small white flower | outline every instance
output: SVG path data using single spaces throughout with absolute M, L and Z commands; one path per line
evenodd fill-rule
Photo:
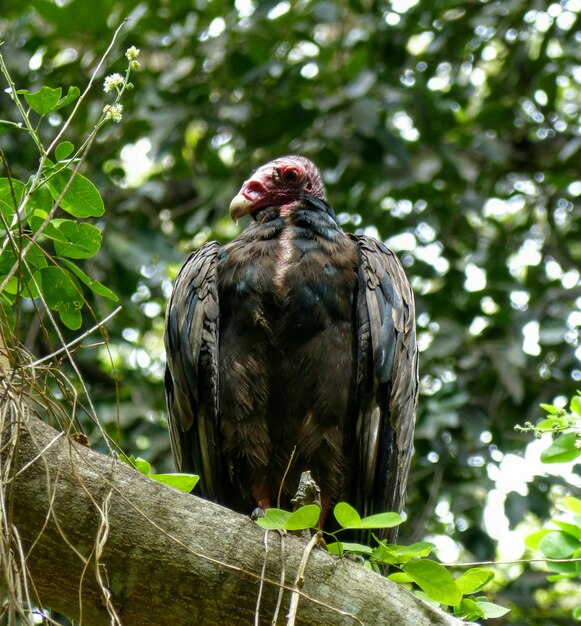
M 118 73 L 114 73 L 106 77 L 104 81 L 103 89 L 105 93 L 107 93 L 122 86 L 124 82 L 124 79 L 122 75 Z
M 133 60 L 129 63 L 131 70 L 137 71 L 136 70 L 140 69 L 141 65 L 139 61 Z
M 126 54 L 127 59 L 131 61 L 135 59 L 139 56 L 140 52 L 140 49 L 136 48 L 135 46 L 131 46 L 131 47 L 127 49 Z
M 117 123 L 121 122 L 122 116 L 123 106 L 118 103 L 111 105 L 106 105 L 103 110 L 106 119 L 111 119 Z

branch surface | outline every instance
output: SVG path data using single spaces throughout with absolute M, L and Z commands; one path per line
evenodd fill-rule
M 11 519 L 25 545 L 31 594 L 38 602 L 82 622 L 84 626 L 118 624 L 125 626 L 158 626 L 162 624 L 253 624 L 262 570 L 264 574 L 258 623 L 270 624 L 277 604 L 283 563 L 285 584 L 278 623 L 285 623 L 295 578 L 308 540 L 287 534 L 282 545 L 279 534 L 271 531 L 265 555 L 264 531 L 247 518 L 215 504 L 164 486 L 143 476 L 125 464 L 84 447 L 36 418 L 20 416 L 18 431 L 17 453 L 6 489 Z M 353 562 L 330 555 L 319 547 L 310 552 L 299 597 L 296 624 L 422 626 L 457 625 L 463 623 L 427 604 L 404 589 Z

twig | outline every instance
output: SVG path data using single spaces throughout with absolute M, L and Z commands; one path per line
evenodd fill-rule
M 106 432 L 98 419 L 95 407 L 87 388 L 86 384 L 80 371 L 65 341 L 62 333 L 51 310 L 50 309 L 41 295 L 41 299 L 45 305 L 46 309 L 46 314 L 49 319 L 62 346 L 62 349 L 66 354 L 71 366 L 76 374 L 86 397 L 91 411 L 87 411 L 90 416 L 98 428 L 110 452 L 114 452 Z M 34 274 L 31 274 L 31 278 L 37 290 L 41 292 L 40 288 Z M 77 397 L 76 390 L 72 389 L 75 396 L 75 406 Z M 23 256 L 22 261 L 27 264 L 26 260 Z M 0 285 L 0 293 L 2 288 Z
M 299 593 L 304 584 L 304 575 L 308 559 L 313 548 L 319 541 L 321 537 L 321 532 L 317 532 L 311 539 L 305 548 L 301 561 L 298 568 L 293 591 L 291 595 L 291 599 L 289 609 L 287 616 L 287 626 L 293 626 L 295 625 L 298 606 L 300 596 Z
M 284 592 L 285 575 L 284 540 L 286 531 L 278 529 L 277 531 L 280 536 L 280 561 L 281 573 L 276 605 L 271 622 L 271 626 L 276 626 Z M 266 529 L 264 538 L 265 554 L 264 560 L 261 572 L 260 582 L 255 611 L 254 616 L 254 626 L 259 626 L 260 620 L 260 605 L 264 586 L 268 551 L 268 541 L 269 531 Z
M 296 446 L 294 446 L 292 451 L 284 473 L 280 484 L 278 493 L 277 498 L 277 508 L 280 508 L 281 497 L 286 478 L 291 467 L 296 451 Z
M 3 56 L 0 52 L 0 71 L 4 76 L 9 86 L 10 96 L 18 109 L 25 123 L 26 129 L 27 131 L 33 139 L 42 155 L 45 154 L 44 148 L 35 129 L 33 128 L 27 113 L 24 108 L 18 96 L 15 84 L 12 80 L 4 61 Z
M 97 66 L 93 72 L 87 85 L 84 91 L 78 99 L 73 110 L 59 132 L 53 140 L 47 150 L 48 154 L 55 147 L 71 122 L 79 108 L 82 102 L 90 90 L 98 72 L 112 49 L 114 45 L 119 33 L 129 18 L 125 18 L 115 31 L 108 47 L 101 57 L 101 58 Z
M 564 559 L 548 558 L 518 559 L 506 561 L 490 561 L 476 562 L 454 563 L 441 563 L 445 567 L 464 567 L 485 566 L 504 565 L 537 563 L 535 562 L 553 563 L 581 562 L 581 557 L 577 557 L 573 558 L 562 558 Z
M 42 458 L 46 451 L 53 445 L 62 437 L 66 435 L 64 431 L 60 431 L 42 450 L 39 450 L 38 454 L 29 461 L 24 465 L 15 473 L 8 479 L 3 484 L 8 484 L 14 481 L 18 476 L 24 472 L 39 459 Z
M 282 603 L 285 581 L 285 530 L 278 530 L 281 539 L 280 542 L 280 557 L 281 575 L 279 583 L 280 585 L 278 592 L 277 602 L 271 623 L 271 626 L 276 626 L 277 621 L 280 610 Z
M 106 609 L 111 619 L 110 626 L 122 626 L 121 622 L 112 602 L 111 593 L 101 576 L 101 565 L 100 560 L 106 544 L 109 533 L 108 513 L 110 508 L 110 502 L 113 492 L 111 489 L 104 498 L 102 507 L 97 507 L 101 518 L 96 538 L 95 553 L 95 572 L 98 584 L 103 593 Z
M 259 587 L 254 615 L 254 626 L 259 626 L 260 605 L 261 601 L 264 583 L 264 579 L 266 571 L 268 551 L 268 541 L 269 531 L 265 529 L 264 542 L 264 547 L 265 549 L 263 565 L 262 567 L 260 580 Z
M 72 347 L 94 332 L 102 327 L 123 308 L 120 306 L 94 326 L 78 337 L 52 353 L 35 361 L 28 366 L 31 367 L 35 367 L 46 361 L 51 359 L 63 352 L 67 352 Z

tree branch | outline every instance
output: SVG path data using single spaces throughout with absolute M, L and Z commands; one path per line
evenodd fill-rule
M 277 604 L 282 560 L 288 580 L 295 580 L 307 540 L 287 535 L 283 544 L 278 533 L 270 533 L 268 554 L 264 549 L 264 532 L 250 520 L 217 505 L 177 491 L 146 478 L 123 463 L 97 453 L 71 440 L 36 418 L 12 409 L 10 428 L 5 420 L 0 459 L 9 514 L 8 521 L 21 539 L 25 551 L 31 600 L 81 621 L 84 626 L 117 624 L 146 626 L 164 624 L 252 624 L 263 565 L 266 558 L 258 623 L 270 623 Z M 292 592 L 301 594 L 296 624 L 378 624 L 426 626 L 457 625 L 462 622 L 428 605 L 404 589 L 350 561 L 334 557 L 318 547 L 311 552 L 300 591 L 284 585 L 281 621 L 288 610 Z M 14 441 L 17 432 L 16 455 L 7 474 L 7 442 Z

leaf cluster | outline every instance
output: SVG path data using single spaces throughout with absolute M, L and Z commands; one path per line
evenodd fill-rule
M 543 403 L 540 405 L 549 415 L 534 426 L 529 421 L 523 426 L 514 427 L 519 432 L 534 432 L 535 436 L 540 439 L 545 434 L 552 434 L 552 443 L 541 453 L 541 461 L 545 463 L 563 463 L 576 461 L 581 455 L 581 393 L 579 390 L 576 395 L 571 398 L 569 405 L 569 412 L 552 404 Z
M 561 514 L 552 518 L 548 527 L 528 535 L 525 541 L 527 547 L 532 550 L 541 552 L 547 560 L 544 565 L 553 573 L 546 577 L 549 582 L 556 583 L 560 581 L 581 579 L 581 498 L 570 496 L 559 498 L 558 504 Z M 568 412 L 551 404 L 541 404 L 548 416 L 535 426 L 529 423 L 516 429 L 526 432 L 531 431 L 539 438 L 550 433 L 552 441 L 542 452 L 541 459 L 544 463 L 575 463 L 581 455 L 581 391 L 570 399 Z M 581 604 L 573 610 L 573 617 L 577 620 L 581 620 Z
M 0 131 L 21 129 L 37 147 L 40 156 L 38 169 L 24 182 L 10 175 L 9 163 L 3 161 L 9 176 L 0 179 L 0 234 L 2 249 L 0 268 L 0 301 L 3 321 L 14 331 L 14 306 L 20 298 L 41 299 L 48 309 L 57 312 L 62 323 L 71 330 L 80 329 L 82 322 L 81 310 L 85 303 L 83 288 L 87 288 L 98 295 L 116 302 L 117 298 L 113 291 L 97 280 L 92 279 L 79 265 L 78 261 L 94 257 L 101 247 L 102 235 L 99 227 L 81 220 L 103 216 L 105 209 L 103 200 L 94 183 L 78 172 L 100 128 L 107 120 L 106 108 L 81 146 L 77 148 L 68 140 L 61 141 L 64 132 L 74 117 L 77 108 L 53 132 L 48 145 L 43 139 L 43 125 L 48 126 L 48 116 L 80 100 L 81 92 L 77 86 L 69 87 L 66 95 L 62 96 L 62 89 L 43 86 L 36 92 L 16 88 L 0 52 L 0 69 L 7 84 L 10 96 L 22 119 L 20 123 L 0 119 Z M 59 210 L 77 219 L 58 217 Z M 116 102 L 120 99 L 123 90 L 118 90 Z M 54 154 L 55 162 L 48 157 Z
M 494 578 L 493 570 L 480 567 L 469 569 L 456 579 L 445 566 L 428 558 L 435 545 L 424 541 L 407 546 L 389 545 L 374 535 L 377 544 L 375 548 L 363 544 L 338 541 L 337 535 L 346 530 L 372 530 L 391 528 L 404 522 L 402 515 L 394 512 L 376 514 L 362 518 L 352 506 L 345 502 L 338 502 L 333 509 L 333 515 L 340 528 L 334 532 L 321 531 L 317 528 L 322 510 L 315 504 L 306 505 L 292 512 L 274 508 L 265 510 L 264 516 L 255 521 L 262 529 L 292 531 L 315 529 L 327 536 L 327 551 L 342 557 L 351 554 L 362 558 L 365 566 L 378 572 L 381 566 L 388 565 L 401 571 L 389 575 L 390 580 L 408 587 L 415 585 L 419 588 L 413 591 L 425 600 L 450 608 L 460 618 L 472 621 L 482 618 L 500 617 L 508 613 L 508 609 L 490 602 L 484 597 L 473 595 L 484 589 Z M 329 538 L 336 540 L 329 542 Z

